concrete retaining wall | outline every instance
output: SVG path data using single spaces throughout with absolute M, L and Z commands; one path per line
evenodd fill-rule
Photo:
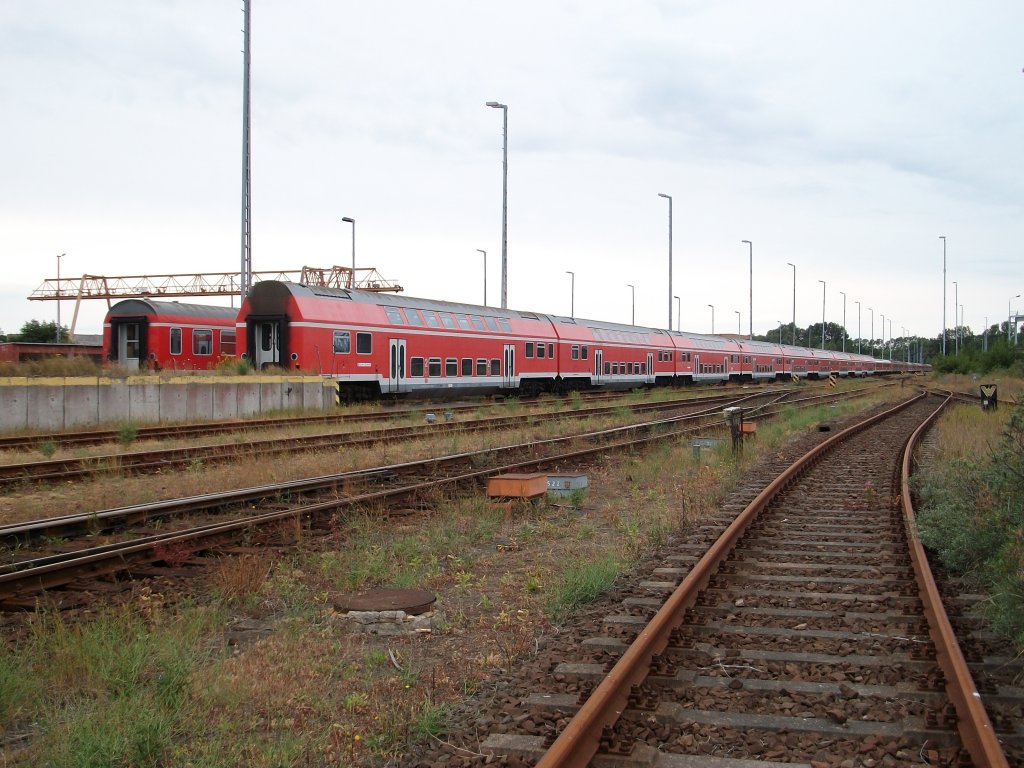
M 165 379 L 154 375 L 119 379 L 100 377 L 48 378 L 0 377 L 0 431 L 52 431 L 87 428 L 97 424 L 126 423 L 145 424 L 161 422 L 223 420 L 282 410 L 325 410 L 335 407 L 337 390 L 335 382 L 317 377 L 247 376 L 243 377 L 183 376 Z

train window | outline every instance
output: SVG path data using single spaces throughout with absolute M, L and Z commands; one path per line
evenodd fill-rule
M 388 306 L 384 307 L 385 313 L 389 321 L 393 324 L 404 325 L 405 323 L 401 313 L 397 308 Z
M 463 358 L 461 362 L 461 376 L 468 377 L 473 375 L 473 360 L 470 358 Z
M 476 376 L 487 376 L 488 372 L 488 367 L 486 359 L 481 358 L 476 360 Z
M 526 358 L 534 358 L 534 342 L 525 342 L 525 354 L 524 352 Z
M 436 313 L 432 311 L 424 311 L 425 322 L 428 327 L 435 328 L 440 328 L 440 323 Z
M 628 374 L 631 375 L 634 373 L 634 365 L 631 361 L 626 365 L 628 366 L 627 371 Z
M 549 343 L 548 346 L 548 356 L 549 358 L 553 358 L 555 357 L 554 352 L 554 347 L 553 343 Z
M 212 355 L 212 329 L 193 329 L 192 338 L 193 355 Z
M 488 329 L 494 332 L 498 332 L 498 326 L 493 317 L 489 317 L 484 318 Z
M 571 359 L 575 360 L 579 359 L 579 345 L 571 345 Z
M 404 312 L 410 325 L 417 326 L 423 326 L 424 322 L 423 318 L 419 310 L 409 308 L 405 308 Z
M 588 359 L 588 348 L 586 345 L 582 345 L 581 348 L 581 358 L 585 360 Z
M 482 318 L 473 315 L 470 319 L 472 325 L 474 329 L 480 331 L 484 331 L 485 327 Z
M 333 350 L 335 354 L 348 354 L 351 350 L 351 335 L 349 331 L 333 331 Z
M 182 351 L 182 329 L 174 327 L 175 328 L 170 328 L 170 339 L 169 337 L 170 354 L 175 355 L 180 355 Z
M 545 358 L 545 343 L 539 343 L 536 345 L 537 351 L 537 358 Z
M 412 357 L 410 360 L 410 377 L 422 377 L 424 372 L 424 359 L 421 357 Z
M 501 330 L 511 334 L 512 331 L 511 326 L 509 320 L 506 318 L 499 318 L 498 320 Z
M 640 363 L 639 366 L 639 373 L 643 374 L 647 374 L 646 367 L 646 363 Z
M 456 325 L 454 320 L 450 314 L 444 313 L 440 315 L 442 324 L 445 328 L 450 329 L 455 329 Z
M 454 378 L 458 376 L 458 360 L 455 358 L 447 358 L 445 362 L 445 376 Z
M 441 358 L 430 358 L 428 362 L 428 375 L 434 377 L 441 377 Z
M 744 359 L 744 363 L 748 363 L 748 365 L 751 361 L 751 360 L 750 356 L 745 356 Z
M 469 330 L 470 328 L 469 318 L 465 315 L 461 314 L 457 314 L 456 318 L 459 328 L 463 330 Z
M 501 372 L 500 359 L 491 359 L 490 364 L 491 376 L 500 376 Z
M 372 354 L 372 337 L 370 333 L 356 333 L 356 350 L 358 354 Z
M 221 345 L 220 350 L 221 354 L 234 356 L 236 353 L 236 332 L 234 331 L 222 330 L 220 335 Z

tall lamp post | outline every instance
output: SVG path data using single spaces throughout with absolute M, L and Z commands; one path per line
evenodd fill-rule
M 669 206 L 668 215 L 669 219 L 668 226 L 668 244 L 669 248 L 668 259 L 668 290 L 669 298 L 668 321 L 668 329 L 671 330 L 672 326 L 673 275 L 673 261 L 672 242 L 673 226 L 672 203 L 672 196 L 662 193 L 658 193 L 658 196 L 667 199 Z
M 62 339 L 61 316 L 61 303 L 60 298 L 62 291 L 60 281 L 60 260 L 66 254 L 62 253 L 57 255 L 57 298 L 57 319 L 56 340 L 59 344 Z
M 846 331 L 846 293 L 841 291 L 840 292 L 843 297 L 843 315 L 842 338 L 842 350 L 845 354 L 845 338 L 847 334 Z
M 627 284 L 631 291 L 631 325 L 635 325 L 635 287 L 631 284 Z
M 892 321 L 890 317 L 889 322 L 889 358 L 892 362 L 893 350 L 894 345 L 892 339 Z
M 946 236 L 939 236 L 939 239 L 942 240 L 943 248 L 943 322 L 942 345 L 942 353 L 944 357 L 946 354 L 946 270 Z
M 737 320 L 738 324 L 737 328 L 738 330 L 736 335 L 741 336 L 741 312 L 737 310 L 733 312 L 737 315 Z
M 487 307 L 487 260 L 486 251 L 482 249 L 475 249 L 483 255 L 483 279 L 484 299 L 483 306 Z
M 884 360 L 885 356 L 885 317 L 884 313 L 880 313 L 881 322 L 882 328 L 882 338 L 883 346 L 881 358 Z
M 711 309 L 711 334 L 713 335 L 715 332 L 714 328 L 715 324 L 715 309 L 713 304 L 707 304 Z
M 507 309 L 507 181 L 508 132 L 507 127 L 507 105 L 494 101 L 488 101 L 485 105 L 492 108 L 500 108 L 503 112 L 503 185 L 502 208 L 502 267 L 501 290 L 501 309 Z
M 575 276 L 573 271 L 567 271 L 565 272 L 571 276 L 571 304 L 570 317 L 574 319 L 574 278 Z
M 1007 335 L 1007 339 L 1008 345 L 1010 342 L 1010 331 L 1012 323 L 1011 319 L 1012 315 L 1011 305 L 1013 298 L 1020 298 L 1021 294 L 1017 294 L 1008 300 L 1008 314 Z
M 676 303 L 676 317 L 677 331 L 681 330 L 681 302 L 679 296 L 674 296 Z
M 873 333 L 874 325 L 874 315 L 873 308 L 868 307 L 871 314 L 871 354 L 874 359 L 874 337 Z
M 748 240 L 743 240 L 740 242 L 748 244 L 749 252 L 749 336 L 752 341 L 752 331 L 752 242 Z
M 793 292 L 792 311 L 793 333 L 793 346 L 796 346 L 796 326 L 795 319 L 796 297 L 796 265 L 792 263 L 786 263 L 793 268 Z
M 355 222 L 354 218 L 348 217 L 343 217 L 341 221 L 352 224 L 352 269 L 349 288 L 356 288 L 356 275 L 355 277 L 356 263 L 355 226 Z
M 858 308 L 858 354 L 861 354 L 861 301 L 856 301 Z
M 824 350 L 825 348 L 825 310 L 826 288 L 826 281 L 822 280 L 818 280 L 823 286 L 822 316 L 822 340 L 821 349 Z

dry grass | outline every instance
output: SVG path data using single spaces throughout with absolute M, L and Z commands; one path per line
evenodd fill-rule
M 606 460 L 585 469 L 591 483 L 585 494 L 550 505 L 495 508 L 479 495 L 463 497 L 434 496 L 429 515 L 388 520 L 373 512 L 336 519 L 331 535 L 301 546 L 293 556 L 275 561 L 251 556 L 225 560 L 210 573 L 209 593 L 196 599 L 203 608 L 144 589 L 127 609 L 156 639 L 182 624 L 174 617 L 199 611 L 220 620 L 194 640 L 185 691 L 173 712 L 160 711 L 168 736 L 153 761 L 131 763 L 144 766 L 373 766 L 401 754 L 413 738 L 443 725 L 445 709 L 479 688 L 497 670 L 509 668 L 534 652 L 538 641 L 564 613 L 558 609 L 560 588 L 570 566 L 582 562 L 613 562 L 622 569 L 714 511 L 727 488 L 763 453 L 775 451 L 786 435 L 765 429 L 740 458 L 726 451 L 704 451 L 696 462 L 687 440 L 675 440 L 634 455 Z M 435 630 L 428 635 L 370 639 L 351 633 L 333 606 L 338 595 L 378 584 L 425 587 L 439 596 Z M 246 485 L 286 475 L 314 474 L 411 458 L 450 450 L 454 441 L 466 448 L 537 439 L 536 429 L 383 446 L 373 450 L 263 462 L 244 469 Z M 130 497 L 163 496 L 238 485 L 239 468 L 222 467 L 147 479 L 102 481 L 40 497 L 35 503 L 49 505 L 57 499 L 97 506 L 96 498 L 126 503 Z M 259 618 L 273 627 L 270 636 L 246 647 L 225 647 L 216 628 L 240 617 Z M 33 751 L 0 756 L 9 765 L 64 764 Z M 62 667 L 68 698 L 73 698 L 86 671 L 73 662 Z M 108 693 L 94 690 L 89 694 L 101 704 Z M 56 708 L 41 692 L 39 707 Z M 40 663 L 47 657 L 45 641 L 38 649 Z M 573 430 L 597 425 L 572 421 Z M 144 692 L 153 680 L 139 682 Z

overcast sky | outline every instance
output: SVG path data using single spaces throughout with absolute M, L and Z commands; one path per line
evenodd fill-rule
M 573 270 L 576 316 L 629 323 L 633 283 L 636 323 L 661 327 L 668 323 L 668 203 L 659 193 L 673 196 L 674 288 L 684 329 L 709 332 L 713 304 L 717 332 L 749 329 L 749 240 L 753 241 L 753 330 L 762 334 L 793 315 L 793 268 L 796 263 L 796 321 L 802 327 L 821 320 L 824 279 L 826 320 L 843 322 L 856 337 L 860 301 L 862 336 L 881 336 L 881 314 L 892 321 L 892 332 L 938 336 L 943 322 L 942 241 L 947 236 L 947 326 L 954 326 L 954 279 L 967 326 L 1005 321 L 1010 297 L 1024 292 L 1022 145 L 1024 141 L 1024 3 L 1013 1 L 702 2 L 575 0 L 369 2 L 254 0 L 252 8 L 252 217 L 254 272 L 352 263 L 352 228 L 342 216 L 356 219 L 356 261 L 403 285 L 407 295 L 483 303 L 483 248 L 490 304 L 500 304 L 502 112 L 485 106 L 491 99 L 508 105 L 508 306 L 569 315 Z M 56 304 L 25 299 L 60 267 L 62 276 L 237 271 L 240 259 L 242 0 L 5 0 L 0 5 L 0 256 L 0 329 L 15 332 L 27 319 L 55 320 Z M 77 332 L 100 332 L 105 302 L 84 302 Z M 61 320 L 69 325 L 74 305 L 65 302 Z

